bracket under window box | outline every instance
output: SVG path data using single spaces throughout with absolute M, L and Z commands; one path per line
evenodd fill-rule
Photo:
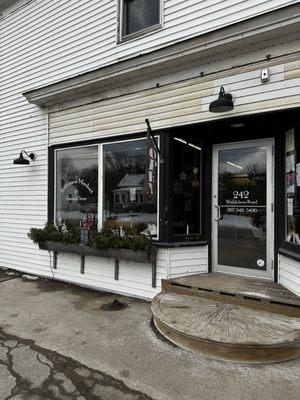
M 81 256 L 81 263 L 80 272 L 84 275 L 85 263 L 85 256 L 90 256 L 106 258 L 111 258 L 115 260 L 114 280 L 119 280 L 119 260 L 129 261 L 141 263 L 147 263 L 152 265 L 152 287 L 156 289 L 156 257 L 157 251 L 156 247 L 152 246 L 151 253 L 149 254 L 145 251 L 140 251 L 129 249 L 95 249 L 89 246 L 78 244 L 73 244 L 49 241 L 38 243 L 40 249 L 54 252 L 54 263 L 53 268 L 57 270 L 57 253 L 69 253 L 79 255 Z

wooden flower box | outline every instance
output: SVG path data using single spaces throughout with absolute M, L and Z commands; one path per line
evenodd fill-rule
M 45 250 L 52 251 L 54 254 L 53 268 L 57 269 L 57 257 L 58 253 L 69 253 L 76 254 L 81 256 L 81 263 L 80 272 L 84 275 L 85 261 L 85 257 L 90 256 L 114 259 L 115 261 L 115 272 L 114 276 L 115 280 L 119 279 L 119 260 L 130 261 L 140 263 L 147 263 L 152 264 L 152 287 L 156 288 L 156 255 L 157 251 L 155 246 L 152 246 L 150 254 L 145 251 L 138 251 L 130 249 L 95 249 L 89 246 L 81 244 L 62 243 L 60 242 L 46 241 L 38 244 L 41 250 Z

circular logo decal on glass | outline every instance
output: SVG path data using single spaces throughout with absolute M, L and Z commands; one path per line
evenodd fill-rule
M 260 259 L 257 260 L 257 265 L 260 267 L 264 267 L 265 265 L 265 264 L 264 260 Z

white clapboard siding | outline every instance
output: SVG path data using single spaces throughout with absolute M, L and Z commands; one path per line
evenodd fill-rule
M 152 127 L 157 129 L 212 120 L 220 117 L 208 112 L 209 103 L 215 99 L 221 86 L 225 86 L 227 91 L 233 93 L 235 98 L 235 107 L 232 112 L 226 113 L 226 117 L 287 108 L 300 106 L 300 62 L 294 61 L 283 64 L 274 65 L 274 60 L 269 68 L 271 73 L 270 82 L 263 84 L 260 79 L 261 67 L 254 66 L 223 73 L 218 73 L 209 77 L 197 78 L 170 84 L 160 87 L 98 102 L 52 113 L 49 116 L 49 145 L 91 139 L 93 139 L 144 131 L 144 120 L 146 115 L 151 121 Z M 267 62 L 261 66 L 268 66 Z
M 163 5 L 163 28 L 155 32 L 131 41 L 117 44 L 117 0 L 71 0 L 66 2 L 59 0 L 35 0 L 9 13 L 5 13 L 1 21 L 2 29 L 2 42 L 6 45 L 2 47 L 3 61 L 3 77 L 9 82 L 17 82 L 21 74 L 26 73 L 31 76 L 28 89 L 44 85 L 124 59 L 152 51 L 155 49 L 229 25 L 275 9 L 297 3 L 297 0 L 263 0 L 259 2 L 255 0 L 203 0 L 199 1 L 191 0 L 164 0 Z M 6 68 L 13 64 L 14 68 Z
M 47 218 L 47 119 L 45 114 L 36 107 L 27 104 L 23 99 L 19 100 L 20 93 L 16 91 L 15 96 L 17 108 L 12 104 L 5 110 L 1 105 L 0 118 L 0 266 L 29 272 L 44 276 L 50 276 L 49 257 L 47 252 L 42 252 L 26 237 L 29 230 L 32 226 L 42 227 Z M 36 152 L 38 156 L 37 160 L 29 166 L 23 166 L 13 165 L 13 160 L 18 157 L 19 153 L 22 149 Z M 30 118 L 30 125 L 25 133 L 22 121 L 27 122 Z M 6 110 L 14 116 L 10 124 L 7 119 Z M 5 97 L 0 89 L 0 104 L 5 103 Z M 0 74 L 0 87 L 8 87 Z M 22 109 L 18 109 L 18 104 L 23 103 Z
M 48 277 L 51 276 L 48 252 L 42 252 L 28 239 L 27 234 L 31 227 L 42 227 L 47 219 L 47 181 L 48 177 L 47 164 L 47 147 L 48 143 L 47 132 L 47 114 L 35 106 L 29 104 L 21 94 L 25 90 L 31 87 L 33 83 L 25 61 L 25 57 L 18 58 L 16 48 L 24 46 L 23 50 L 29 54 L 31 49 L 25 45 L 26 34 L 16 28 L 23 18 L 21 10 L 6 16 L 0 23 L 0 40 L 1 44 L 0 61 L 1 68 L 0 81 L 0 195 L 0 266 Z M 23 166 L 13 165 L 13 160 L 18 157 L 22 148 L 28 152 L 36 152 L 37 160 L 29 166 Z M 20 62 L 24 68 L 15 73 Z M 24 21 L 30 29 L 29 21 L 25 16 Z M 20 33 L 20 37 L 16 40 L 13 36 Z M 14 73 L 14 79 L 10 78 Z
M 19 0 L 0 17 L 1 68 L 0 86 L 0 266 L 51 277 L 50 256 L 47 251 L 42 251 L 26 237 L 30 227 L 42 227 L 47 218 L 47 162 L 48 128 L 46 111 L 28 103 L 21 93 L 40 87 L 165 46 L 274 9 L 296 3 L 298 1 L 274 0 L 256 2 L 252 0 L 164 0 L 163 29 L 133 41 L 117 45 L 117 0 L 50 0 L 39 0 L 31 1 Z M 68 255 L 59 255 L 58 269 L 54 273 L 56 278 L 89 286 L 98 289 L 113 290 L 150 299 L 160 288 L 160 280 L 166 277 L 166 268 L 181 270 L 187 266 L 170 263 L 168 251 L 160 249 L 158 256 L 157 290 L 151 287 L 151 266 L 140 264 L 133 265 L 121 262 L 119 282 L 114 281 L 112 264 L 87 256 L 85 276 L 79 273 L 80 257 Z M 213 82 L 194 81 L 188 85 L 180 82 L 176 88 L 170 86 L 150 92 L 147 99 L 139 94 L 124 98 L 130 108 L 128 130 L 132 132 L 144 130 L 142 114 L 143 108 L 150 111 L 162 127 L 199 120 L 206 114 L 200 110 L 205 107 L 210 97 L 217 89 Z M 51 143 L 67 142 L 127 132 L 117 112 L 112 117 L 117 119 L 111 123 L 109 117 L 114 100 L 103 105 L 107 109 L 98 109 L 99 104 L 78 109 L 78 114 L 72 110 L 65 114 L 54 114 L 49 118 L 55 124 L 51 130 Z M 274 82 L 282 82 L 282 74 L 297 88 L 299 76 L 299 64 L 290 64 L 285 71 L 274 70 L 273 76 Z M 12 165 L 12 160 L 17 157 L 21 149 L 37 152 L 37 161 L 27 166 Z M 292 101 L 298 102 L 297 96 L 283 97 L 283 106 Z M 194 271 L 198 268 L 193 259 L 189 268 Z M 101 111 L 107 112 L 107 120 L 101 120 Z M 274 90 L 285 90 L 288 96 L 291 86 Z M 205 256 L 201 253 L 201 261 L 205 270 Z M 121 110 L 119 99 L 115 105 Z M 164 110 L 165 118 L 160 111 L 159 107 Z M 199 99 L 204 102 L 199 108 Z M 67 122 L 61 123 L 60 117 Z
M 208 246 L 192 246 L 194 247 L 189 247 L 171 248 L 167 249 L 167 274 L 168 278 L 172 278 L 189 275 L 203 273 L 208 272 Z
M 80 257 L 76 255 L 64 254 L 58 254 L 57 263 L 57 270 L 53 269 L 53 276 L 57 279 L 104 291 L 112 291 L 117 293 L 139 297 L 147 299 L 152 299 L 155 295 L 161 291 L 161 280 L 166 278 L 166 249 L 159 249 L 157 259 L 157 271 L 156 288 L 152 288 L 152 268 L 151 264 L 128 262 L 120 260 L 119 269 L 119 280 L 114 280 L 114 260 L 97 257 L 85 257 L 85 269 L 84 274 L 80 274 Z
M 296 295 L 300 296 L 300 262 L 293 260 L 282 255 L 279 255 L 279 283 L 286 287 L 288 289 L 295 293 Z

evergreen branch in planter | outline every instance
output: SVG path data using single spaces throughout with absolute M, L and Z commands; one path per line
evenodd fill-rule
M 36 244 L 41 243 L 48 241 L 58 242 L 65 243 L 79 244 L 80 240 L 80 228 L 74 227 L 66 227 L 65 225 L 61 225 L 57 226 L 52 223 L 46 223 L 44 229 L 35 228 L 31 228 L 27 236 Z
M 152 250 L 152 239 L 151 235 L 137 234 L 133 229 L 120 227 L 119 229 L 107 229 L 95 235 L 86 245 L 98 250 L 121 249 L 126 249 L 136 251 L 142 251 L 150 255 Z M 81 228 L 72 226 L 68 227 L 64 224 L 58 226 L 51 223 L 46 223 L 44 229 L 31 228 L 27 236 L 35 243 L 38 244 L 43 243 L 48 241 L 53 242 L 58 242 L 66 244 L 80 244 L 80 236 Z
M 77 254 L 81 256 L 81 263 L 80 272 L 84 274 L 85 256 L 92 256 L 110 258 L 115 258 L 115 280 L 119 280 L 119 260 L 131 261 L 141 263 L 152 263 L 152 287 L 156 288 L 156 247 L 152 245 L 152 239 L 151 235 L 139 234 L 127 228 L 109 229 L 99 233 L 86 244 L 80 243 L 80 228 L 73 228 L 67 229 L 65 224 L 58 226 L 47 223 L 43 229 L 31 228 L 27 236 L 34 242 L 38 244 L 41 250 L 53 251 L 55 254 L 53 268 L 57 268 L 57 252 Z
M 92 247 L 99 250 L 102 249 L 128 249 L 136 251 L 144 251 L 150 254 L 152 246 L 152 239 L 151 235 L 136 234 L 132 229 L 128 228 L 124 229 L 125 228 L 120 227 L 120 229 L 109 229 L 105 230 L 98 234 L 92 239 L 91 244 Z

